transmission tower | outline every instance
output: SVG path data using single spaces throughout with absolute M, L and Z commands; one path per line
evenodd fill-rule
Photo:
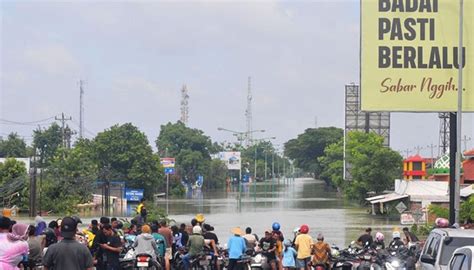
M 189 116 L 189 106 L 188 102 L 189 98 L 188 91 L 186 85 L 183 85 L 183 87 L 181 90 L 181 115 L 180 120 L 183 124 L 187 125 L 188 124 Z
M 439 156 L 445 155 L 448 151 L 449 150 L 450 134 L 450 122 L 449 117 L 450 119 L 449 113 L 439 113 L 438 116 L 440 120 L 439 139 Z
M 79 138 L 83 139 L 84 121 L 84 110 L 83 97 L 84 93 L 83 84 L 84 84 L 83 80 L 81 80 L 79 81 L 80 95 L 80 105 L 79 130 Z
M 247 108 L 245 113 L 246 119 L 247 134 L 246 135 L 246 145 L 249 146 L 251 145 L 253 141 L 252 130 L 252 102 L 251 83 L 251 77 L 248 77 L 248 87 L 247 104 Z
M 66 128 L 66 121 L 68 121 L 72 120 L 72 117 L 66 117 L 63 112 L 61 115 L 61 117 L 55 117 L 55 120 L 57 120 L 61 122 L 62 143 L 62 145 L 65 149 L 67 146 L 67 136 L 69 136 L 65 133 L 67 133 Z

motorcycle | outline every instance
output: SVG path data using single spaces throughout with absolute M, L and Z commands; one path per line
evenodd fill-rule
M 385 264 L 385 268 L 388 270 L 414 270 L 415 268 L 414 254 L 411 253 L 409 249 L 404 246 L 395 246 L 397 247 L 388 248 L 387 251 L 389 255 L 387 256 Z
M 377 252 L 373 250 L 369 249 L 363 255 L 362 253 L 359 257 L 360 261 L 359 267 L 358 265 L 357 270 L 382 270 L 381 266 L 377 263 Z
M 252 270 L 267 270 L 271 269 L 271 266 L 269 262 L 267 257 L 260 252 L 257 252 L 251 259 L 251 261 L 250 266 Z

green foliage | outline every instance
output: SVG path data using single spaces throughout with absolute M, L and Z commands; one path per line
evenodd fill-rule
M 352 199 L 362 200 L 367 196 L 367 192 L 371 191 L 377 193 L 381 192 L 392 187 L 394 179 L 400 178 L 402 174 L 402 158 L 399 153 L 383 146 L 383 138 L 375 133 L 351 132 L 348 134 L 347 147 L 347 158 L 352 167 L 351 172 L 353 180 L 347 183 L 345 187 L 345 194 Z
M 131 123 L 120 125 L 116 125 L 98 134 L 92 143 L 94 159 L 99 169 L 100 178 L 107 177 L 110 179 L 125 180 L 127 187 L 138 188 L 145 188 L 145 197 L 150 198 L 163 183 L 163 173 L 159 161 L 159 157 L 154 154 L 148 142 L 147 136 Z
M 29 198 L 29 178 L 27 173 L 26 168 L 24 163 L 13 158 L 7 158 L 4 163 L 0 163 L 0 196 L 4 199 L 9 199 L 4 202 L 10 206 L 16 205 L 22 209 L 28 206 Z M 19 192 L 19 196 L 12 196 L 15 192 Z
M 343 136 L 343 129 L 332 127 L 323 127 L 314 129 L 315 128 L 308 129 L 302 134 L 298 135 L 298 137 L 285 143 L 285 155 L 294 161 L 296 166 L 308 172 L 313 172 L 315 177 L 318 177 L 322 170 L 321 164 L 318 158 L 323 156 L 325 148 L 329 145 L 338 142 Z
M 211 154 L 221 150 L 222 146 L 212 142 L 208 136 L 204 135 L 203 131 L 187 127 L 181 122 L 171 123 L 161 126 L 160 133 L 156 141 L 156 145 L 161 155 L 163 156 L 176 157 L 176 162 L 177 176 L 179 185 L 181 180 L 187 183 L 193 184 L 197 179 L 200 174 L 204 177 L 204 188 L 216 188 L 224 186 L 227 170 L 220 161 L 211 160 Z M 174 186 L 171 192 L 176 194 L 185 190 L 182 187 Z
M 411 231 L 417 235 L 420 236 L 428 236 L 432 229 L 433 229 L 433 225 L 425 224 L 419 224 L 421 225 L 414 224 L 411 228 L 410 232 Z
M 449 209 L 440 205 L 430 204 L 428 208 L 429 213 L 436 216 L 436 217 L 449 219 Z
M 318 158 L 319 163 L 320 163 L 322 168 L 321 179 L 327 182 L 332 184 L 333 186 L 340 187 L 344 184 L 343 173 L 343 142 L 342 138 L 339 142 L 331 144 L 326 147 L 324 151 L 324 156 Z
M 40 157 L 41 161 L 39 167 L 47 166 L 57 153 L 58 149 L 61 147 L 62 141 L 62 136 L 61 127 L 54 122 L 49 128 L 43 130 L 41 129 L 35 130 L 33 136 L 33 146 L 37 149 L 37 153 Z
M 0 157 L 27 157 L 27 149 L 25 141 L 21 138 L 15 133 L 10 133 L 7 138 L 6 140 L 0 139 Z
M 460 214 L 460 218 L 463 220 L 469 220 L 473 221 L 474 219 L 474 196 L 470 196 L 470 198 L 462 203 L 461 205 Z

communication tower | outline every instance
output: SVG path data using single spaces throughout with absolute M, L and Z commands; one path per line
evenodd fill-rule
M 83 97 L 84 93 L 83 84 L 84 84 L 83 80 L 81 80 L 79 81 L 80 95 L 80 107 L 79 126 L 79 136 L 82 140 L 83 137 L 84 123 L 84 110 Z
M 252 102 L 251 83 L 251 77 L 248 77 L 248 85 L 247 104 L 247 108 L 245 112 L 246 120 L 246 126 L 247 130 L 246 135 L 246 145 L 249 146 L 251 145 L 253 141 L 252 130 Z
M 449 151 L 450 141 L 450 117 L 449 113 L 443 112 L 445 113 L 439 113 L 438 116 L 440 120 L 439 139 L 439 153 L 438 153 L 440 157 L 444 155 Z
M 189 116 L 189 105 L 188 100 L 189 102 L 189 97 L 187 87 L 188 86 L 184 85 L 183 86 L 181 90 L 181 115 L 180 120 L 183 124 L 187 125 L 188 124 Z

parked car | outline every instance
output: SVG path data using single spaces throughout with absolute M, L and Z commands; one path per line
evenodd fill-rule
M 456 249 L 451 258 L 448 267 L 449 270 L 474 270 L 474 263 L 473 259 L 474 253 L 474 246 L 467 246 L 460 248 Z
M 468 246 L 474 246 L 474 230 L 468 230 L 445 228 L 439 228 L 431 231 L 426 241 L 419 260 L 420 266 L 422 270 L 443 270 L 448 269 L 448 265 L 451 257 L 457 248 Z

